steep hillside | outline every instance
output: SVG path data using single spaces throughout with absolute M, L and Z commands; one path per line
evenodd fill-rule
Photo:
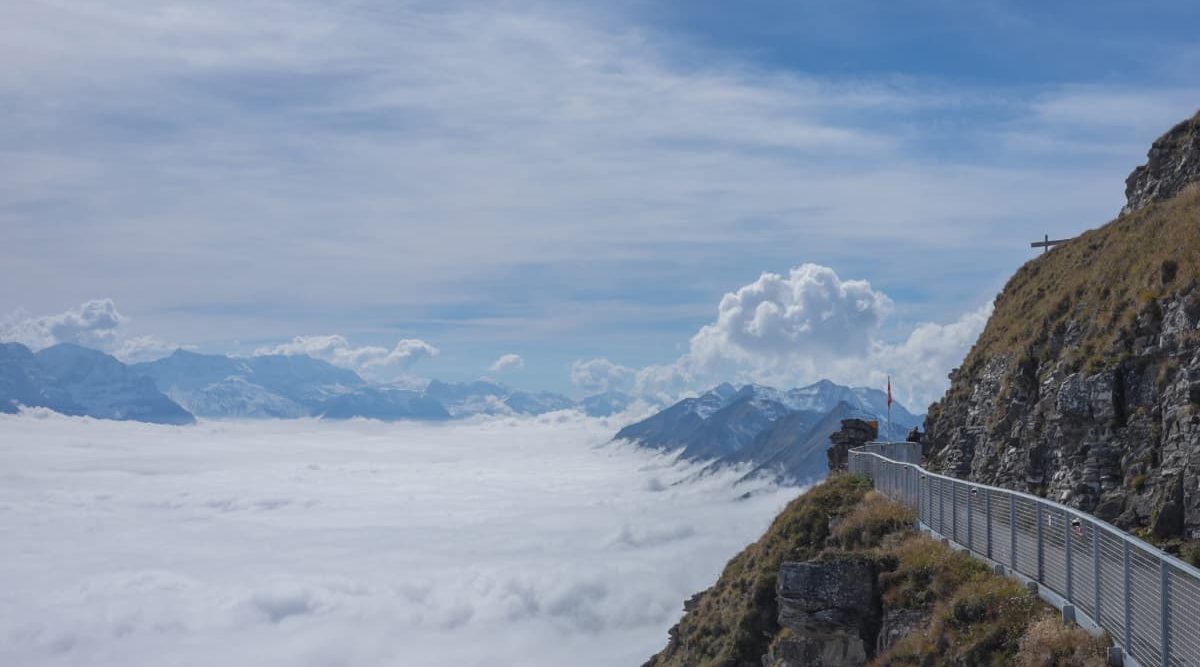
M 1200 223 L 1200 113 L 1167 133 L 1152 149 L 1149 163 L 1129 176 L 1127 212 L 1099 229 L 1089 231 L 1022 266 L 996 299 L 994 314 L 960 368 L 952 372 L 949 393 L 929 409 L 927 449 L 934 466 L 958 475 L 1039 494 L 1088 510 L 1127 529 L 1143 528 L 1158 540 L 1200 536 Z
M 1076 628 L 1065 628 L 1051 610 L 1017 582 L 996 575 L 983 562 L 913 532 L 911 511 L 876 494 L 864 478 L 837 475 L 792 502 L 780 514 L 762 538 L 731 560 L 714 586 L 686 602 L 684 618 L 670 631 L 667 646 L 644 667 L 862 667 L 866 665 L 1006 665 L 1099 667 L 1104 664 L 1105 644 Z

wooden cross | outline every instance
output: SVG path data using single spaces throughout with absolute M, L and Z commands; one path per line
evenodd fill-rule
M 1040 247 L 1044 248 L 1044 253 L 1048 251 L 1050 247 L 1072 240 L 1073 239 L 1065 239 L 1053 240 L 1049 239 L 1048 235 L 1044 235 L 1044 240 L 1042 241 L 1031 243 L 1031 248 L 1036 248 Z

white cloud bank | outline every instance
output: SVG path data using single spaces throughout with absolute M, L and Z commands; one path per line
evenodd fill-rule
M 0 665 L 158 667 L 166 655 L 176 667 L 335 665 L 593 667 L 640 664 L 666 642 L 666 630 L 680 615 L 683 600 L 712 583 L 728 558 L 758 536 L 795 490 L 768 488 L 743 500 L 727 475 L 674 485 L 689 472 L 645 451 L 604 445 L 617 425 L 564 415 L 536 420 L 501 420 L 443 425 L 320 422 L 204 423 L 184 429 L 36 414 L 0 417 L 0 468 L 8 475 L 0 490 L 0 539 L 6 553 L 0 567 Z
M 959 364 L 982 330 L 991 312 L 990 304 L 968 313 L 950 324 L 924 323 L 917 325 L 903 342 L 891 343 L 880 340 L 882 325 L 894 310 L 892 299 L 863 280 L 844 280 L 830 267 L 806 263 L 784 274 L 765 272 L 755 281 L 726 294 L 718 304 L 716 320 L 700 328 L 690 340 L 687 352 L 673 363 L 652 365 L 637 370 L 603 359 L 575 362 L 571 368 L 571 382 L 584 389 L 620 386 L 657 401 L 668 401 L 721 380 L 753 381 L 784 387 L 825 378 L 846 384 L 882 387 L 890 375 L 899 399 L 918 413 L 945 391 L 948 371 Z
M 105 350 L 125 362 L 143 361 L 164 356 L 180 346 L 148 335 L 130 336 L 126 328 L 131 319 L 118 311 L 112 298 L 89 300 L 76 307 L 55 315 L 34 316 L 23 310 L 16 310 L 0 321 L 0 341 L 19 342 L 36 351 L 61 343 L 70 343 Z
M 330 362 L 335 365 L 371 375 L 377 375 L 387 370 L 403 372 L 408 370 L 420 360 L 435 357 L 440 354 L 440 349 L 420 339 L 402 339 L 391 349 L 379 346 L 352 346 L 343 335 L 320 335 L 316 336 L 297 336 L 290 342 L 273 346 L 266 346 L 256 349 L 253 355 L 305 355 Z
M 89 346 L 106 346 L 117 338 L 118 329 L 129 319 L 118 312 L 112 299 L 93 299 L 57 315 L 34 316 L 20 310 L 9 315 L 0 325 L 0 339 L 18 342 L 39 350 L 63 342 Z
M 502 355 L 494 362 L 489 366 L 488 370 L 492 372 L 502 372 L 508 370 L 523 368 L 525 363 L 523 358 L 519 355 L 514 353 L 508 353 Z

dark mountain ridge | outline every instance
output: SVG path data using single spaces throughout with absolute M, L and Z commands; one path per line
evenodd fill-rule
M 621 429 L 614 437 L 654 449 L 677 451 L 683 459 L 709 461 L 715 465 L 750 464 L 754 475 L 762 474 L 795 481 L 805 481 L 823 476 L 827 471 L 826 451 L 829 435 L 840 428 L 841 419 L 858 418 L 878 421 L 884 437 L 902 441 L 910 429 L 920 426 L 923 420 L 897 403 L 892 405 L 891 431 L 887 432 L 887 394 L 876 389 L 847 387 L 823 380 L 812 385 L 785 391 L 759 385 L 749 384 L 737 389 L 727 383 L 719 385 L 697 397 L 685 399 L 644 420 Z

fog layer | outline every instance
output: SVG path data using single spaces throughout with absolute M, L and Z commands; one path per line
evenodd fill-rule
M 314 422 L 207 423 L 178 428 L 27 413 L 0 419 L 0 665 L 255 665 L 458 665 L 637 665 L 662 646 L 685 598 L 711 584 L 728 558 L 758 536 L 796 489 L 732 486 L 733 474 L 694 479 L 695 470 L 629 446 L 606 444 L 619 425 L 563 413 L 527 420 L 501 419 L 442 425 Z

